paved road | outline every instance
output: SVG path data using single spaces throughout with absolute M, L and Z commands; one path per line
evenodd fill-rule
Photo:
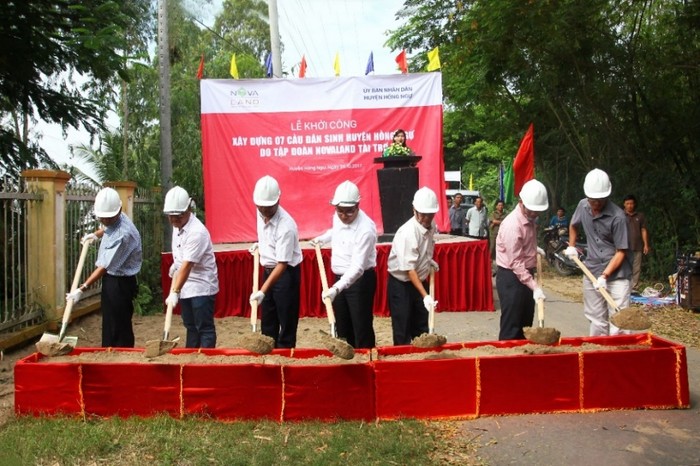
M 480 443 L 479 454 L 486 464 L 495 465 L 700 465 L 700 350 L 687 349 L 691 408 L 686 410 L 645 410 L 566 414 L 545 414 L 493 417 L 485 417 L 461 423 L 466 437 L 476 439 Z M 441 313 L 436 315 L 436 332 L 446 335 L 449 341 L 488 341 L 497 339 L 500 311 L 495 312 Z M 583 316 L 581 304 L 546 290 L 547 295 L 545 325 L 559 330 L 563 337 L 588 336 L 588 322 Z M 653 374 L 649 374 L 649 383 L 654 383 Z

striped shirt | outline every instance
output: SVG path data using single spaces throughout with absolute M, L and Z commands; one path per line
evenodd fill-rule
M 103 226 L 104 234 L 99 247 L 96 263 L 96 267 L 103 267 L 109 275 L 116 276 L 134 276 L 140 271 L 142 263 L 142 247 L 140 234 L 133 223 L 126 214 L 122 212 L 114 223 L 108 226 Z
M 184 299 L 201 296 L 211 296 L 217 294 L 219 290 L 218 271 L 212 243 L 208 230 L 196 216 L 191 212 L 188 222 L 180 228 L 173 228 L 172 241 L 172 249 L 175 266 L 179 270 L 184 260 L 193 264 L 189 274 L 180 292 L 180 297 Z
M 502 222 L 496 240 L 496 260 L 497 266 L 511 270 L 520 282 L 533 290 L 538 286 L 530 271 L 536 267 L 537 261 L 537 247 L 536 224 L 525 216 L 522 210 L 522 203 L 519 203 L 516 207 Z

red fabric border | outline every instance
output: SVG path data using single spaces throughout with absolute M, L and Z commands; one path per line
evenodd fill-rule
M 417 361 L 378 361 L 362 364 L 343 363 L 331 365 L 314 364 L 281 366 L 256 364 L 172 365 L 153 363 L 48 363 L 37 353 L 18 361 L 15 367 L 15 412 L 19 415 L 63 414 L 145 416 L 165 412 L 176 418 L 186 414 L 203 414 L 221 418 L 300 420 L 305 419 L 389 419 L 403 417 L 428 418 L 471 417 L 480 415 L 643 408 L 687 408 L 690 402 L 685 347 L 649 334 L 609 337 L 566 338 L 561 342 L 578 346 L 587 342 L 608 345 L 646 345 L 648 349 L 534 355 L 494 356 L 458 359 L 428 359 Z M 524 345 L 526 341 L 452 343 L 440 348 L 421 349 L 410 346 L 376 348 L 377 355 L 396 355 L 484 346 L 509 347 Z M 305 360 L 330 353 L 325 349 L 279 349 L 272 353 Z M 209 355 L 251 355 L 247 351 L 238 349 L 174 349 L 173 353 L 199 352 Z M 103 351 L 144 352 L 140 349 L 78 348 L 72 354 Z
M 369 421 L 375 419 L 375 409 L 374 378 L 373 369 L 370 364 L 343 364 L 335 365 L 300 366 L 294 365 L 283 366 L 284 388 L 284 400 L 283 421 L 318 419 L 330 421 L 338 419 L 359 419 Z
M 14 370 L 15 392 L 15 414 L 20 415 L 30 414 L 35 415 L 78 414 L 82 412 L 80 390 L 80 365 L 68 364 L 40 364 L 40 356 L 36 353 L 16 362 Z
M 479 357 L 481 385 L 480 390 L 480 414 L 487 415 L 517 414 L 547 412 L 574 411 L 579 409 L 579 379 L 578 356 L 575 352 L 567 354 L 552 354 L 535 356 Z
M 280 366 L 253 364 L 255 365 L 201 365 L 183 366 L 183 402 L 184 414 L 189 415 L 194 414 L 208 416 L 218 419 L 266 419 L 278 421 L 282 418 L 282 371 Z
M 134 415 L 141 416 L 149 416 L 164 412 L 174 417 L 180 417 L 180 365 L 150 364 L 82 364 L 83 378 L 83 394 L 85 402 L 85 413 L 103 416 L 115 415 L 125 417 Z
M 477 372 L 476 359 L 443 359 L 445 360 L 407 361 L 378 361 L 374 363 L 376 383 L 376 416 L 380 419 L 415 418 L 442 418 L 476 416 L 477 412 Z

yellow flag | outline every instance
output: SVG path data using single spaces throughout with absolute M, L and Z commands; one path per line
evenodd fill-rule
M 432 51 L 427 52 L 428 60 L 427 70 L 428 72 L 437 70 L 442 68 L 441 66 L 438 47 L 435 47 Z
M 467 188 L 471 191 L 473 191 L 473 176 L 474 175 L 470 174 L 469 183 L 469 188 Z
M 239 75 L 237 67 L 236 59 L 236 55 L 234 54 L 233 54 L 231 59 L 230 68 L 230 72 L 231 76 L 235 79 L 239 79 Z
M 337 52 L 335 56 L 334 63 L 333 67 L 334 67 L 335 76 L 340 76 L 340 62 L 339 53 Z

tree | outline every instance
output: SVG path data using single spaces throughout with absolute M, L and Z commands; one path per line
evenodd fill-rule
M 636 193 L 641 206 L 654 221 L 650 227 L 656 250 L 652 267 L 658 275 L 666 276 L 676 251 L 700 244 L 700 185 L 696 181 L 700 176 L 700 26 L 700 6 L 699 2 L 604 0 L 581 2 L 524 2 L 513 0 L 470 1 L 408 0 L 404 12 L 405 23 L 390 36 L 389 45 L 421 53 L 440 45 L 446 110 L 462 123 L 457 132 L 445 135 L 446 154 L 453 159 L 453 148 L 464 150 L 482 140 L 503 149 L 502 159 L 511 161 L 517 142 L 530 121 L 535 124 L 537 177 L 548 185 L 552 199 L 571 209 L 582 196 L 582 180 L 587 171 L 597 166 L 609 172 L 613 181 L 613 201 L 618 201 L 629 192 Z M 678 209 L 678 200 L 690 208 Z
M 94 135 L 102 128 L 107 109 L 95 97 L 95 92 L 109 93 L 109 81 L 117 74 L 126 79 L 126 63 L 120 51 L 128 50 L 124 32 L 144 19 L 145 1 L 84 0 L 79 3 L 69 0 L 43 1 L 4 1 L 0 7 L 0 42 L 4 45 L 0 51 L 0 111 L 4 117 L 0 131 L 0 170 L 10 174 L 49 160 L 46 154 L 28 139 L 26 131 L 21 131 L 18 123 L 8 124 L 10 114 L 16 122 L 23 121 L 26 127 L 33 118 L 62 125 L 64 129 L 71 127 L 85 129 Z M 92 90 L 93 97 L 87 97 L 76 84 L 76 74 L 88 79 L 86 87 Z

